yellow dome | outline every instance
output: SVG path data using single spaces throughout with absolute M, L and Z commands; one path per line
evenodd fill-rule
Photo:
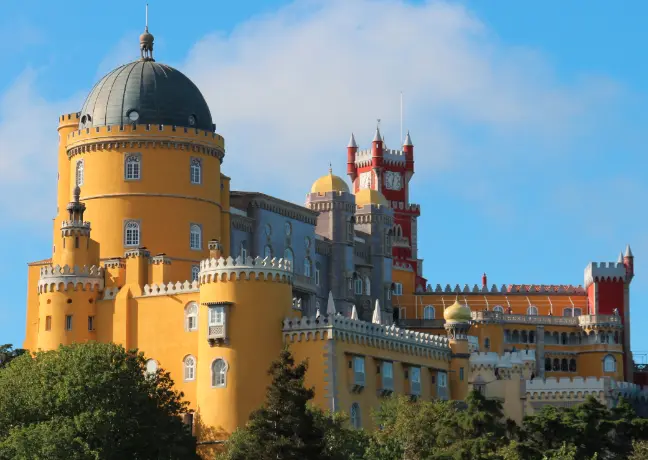
M 446 321 L 465 322 L 471 321 L 472 317 L 470 308 L 466 306 L 461 304 L 456 300 L 450 307 L 445 309 L 444 314 L 444 318 Z
M 358 191 L 355 195 L 356 205 L 358 206 L 373 205 L 388 206 L 388 202 L 382 193 L 376 190 L 367 188 Z
M 311 193 L 343 192 L 349 193 L 349 189 L 347 183 L 340 177 L 332 174 L 332 170 L 329 170 L 329 174 L 321 177 L 314 182 L 311 188 Z

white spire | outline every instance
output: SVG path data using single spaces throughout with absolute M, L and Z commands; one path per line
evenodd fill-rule
M 336 311 L 332 293 L 333 292 L 329 291 L 326 314 L 329 315 L 335 315 Z
M 377 324 L 382 324 L 382 315 L 379 301 L 380 300 L 376 299 L 375 306 L 372 319 L 372 323 Z
M 357 148 L 357 146 L 355 138 L 353 133 L 352 132 L 351 137 L 348 146 L 350 148 Z
M 620 252 L 617 262 L 618 263 L 623 263 L 623 254 L 624 253 Z
M 413 146 L 410 135 L 410 134 L 408 129 L 407 133 L 403 146 Z
M 625 257 L 633 257 L 633 253 L 632 252 L 629 243 L 626 248 L 625 255 Z
M 320 310 L 318 307 L 316 310 L 316 314 L 315 316 L 316 318 L 320 318 L 321 315 Z
M 354 320 L 358 320 L 358 315 L 357 310 L 355 305 L 353 305 L 352 308 L 351 315 L 351 319 Z

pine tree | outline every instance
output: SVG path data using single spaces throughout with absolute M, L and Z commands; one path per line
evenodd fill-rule
M 328 458 L 325 452 L 325 431 L 317 421 L 312 411 L 307 407 L 307 403 L 314 397 L 314 389 L 303 386 L 307 367 L 306 361 L 296 365 L 294 359 L 288 350 L 284 349 L 280 354 L 279 359 L 272 363 L 269 372 L 273 380 L 267 391 L 266 401 L 263 406 L 252 414 L 246 426 L 234 432 L 226 445 L 226 452 L 220 455 L 220 459 L 235 460 L 266 460 L 311 459 L 315 460 Z

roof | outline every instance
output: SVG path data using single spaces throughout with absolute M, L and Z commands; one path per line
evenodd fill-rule
M 388 206 L 388 201 L 381 192 L 370 188 L 366 188 L 364 189 L 360 189 L 355 195 L 356 205 L 358 206 L 373 205 Z
M 281 215 L 289 218 L 305 222 L 312 225 L 316 225 L 316 220 L 319 213 L 302 206 L 274 197 L 258 192 L 234 191 L 230 191 L 230 202 L 231 206 L 246 210 L 250 207 L 258 207 Z
M 79 129 L 111 125 L 142 124 L 158 124 L 194 128 L 214 132 L 214 126 L 209 108 L 202 94 L 195 84 L 181 72 L 167 65 L 150 60 L 141 59 L 121 66 L 104 76 L 94 87 L 86 99 L 80 114 Z
M 314 182 L 311 188 L 311 193 L 343 192 L 349 193 L 349 188 L 345 180 L 338 176 L 332 174 L 332 170 L 326 175 L 321 177 Z

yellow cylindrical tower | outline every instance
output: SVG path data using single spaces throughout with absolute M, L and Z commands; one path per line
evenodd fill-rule
M 67 153 L 67 138 L 70 133 L 78 129 L 79 123 L 79 112 L 75 113 L 65 114 L 59 117 L 58 134 L 59 139 L 58 148 L 58 167 L 57 190 L 57 211 L 53 226 L 53 253 L 56 254 L 58 247 L 57 243 L 60 236 L 61 222 L 65 219 L 66 213 L 66 206 L 70 200 L 72 190 L 76 184 L 71 180 L 69 163 L 70 163 Z
M 282 320 L 291 313 L 291 272 L 281 262 L 249 258 L 245 261 L 219 258 L 206 260 L 201 263 L 200 282 L 200 311 L 198 374 L 206 377 L 199 380 L 197 390 L 197 423 L 199 440 L 207 441 L 225 438 L 238 427 L 243 426 L 251 413 L 263 403 L 267 386 L 271 382 L 267 372 L 272 361 L 276 359 L 283 346 L 281 327 Z
M 471 326 L 471 310 L 466 306 L 462 305 L 456 300 L 454 304 L 449 307 L 444 311 L 445 327 L 448 334 L 449 344 L 452 351 L 450 382 L 450 390 L 451 398 L 457 400 L 462 400 L 466 398 L 468 391 L 469 374 L 470 370 L 469 365 L 470 353 L 467 334 Z

